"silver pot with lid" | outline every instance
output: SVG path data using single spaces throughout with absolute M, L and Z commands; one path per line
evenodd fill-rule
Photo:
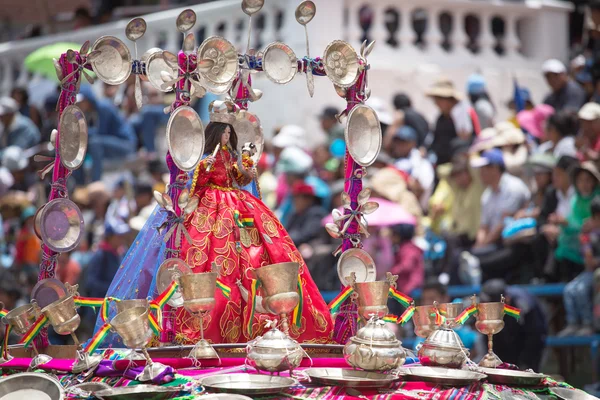
M 360 329 L 355 336 L 351 337 L 349 341 L 344 348 L 344 356 L 347 362 L 353 367 L 371 371 L 384 371 L 394 369 L 402 365 L 405 361 L 406 355 L 400 341 L 395 337 L 394 333 L 387 329 L 383 320 L 374 317 L 369 320 L 366 326 Z
M 418 351 L 419 358 L 422 365 L 431 366 L 439 366 L 451 368 L 461 368 L 469 356 L 469 350 L 465 348 L 462 342 L 456 333 L 452 329 L 446 328 L 440 328 L 429 335 Z
M 291 371 L 299 366 L 305 353 L 299 343 L 291 338 L 274 326 L 271 330 L 249 342 L 247 348 L 247 363 L 259 370 L 271 372 Z

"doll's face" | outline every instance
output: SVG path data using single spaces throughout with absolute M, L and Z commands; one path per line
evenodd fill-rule
M 221 145 L 227 145 L 228 141 L 229 143 L 230 135 L 230 128 L 228 125 L 223 132 L 221 138 Z

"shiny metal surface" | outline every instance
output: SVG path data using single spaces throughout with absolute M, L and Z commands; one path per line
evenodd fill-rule
M 216 280 L 219 275 L 215 272 L 208 272 L 204 273 L 194 273 L 183 275 L 177 279 L 182 290 L 182 295 L 184 302 L 184 306 L 188 312 L 195 314 L 209 311 L 213 309 L 215 304 L 215 300 Z
M 491 334 L 495 334 L 501 331 L 504 326 L 503 317 L 504 319 L 504 303 L 500 302 L 493 302 L 491 303 L 481 303 L 477 304 L 477 310 L 475 326 L 480 333 L 488 335 Z
M 129 348 L 135 349 L 144 347 L 150 338 L 152 333 L 149 326 L 148 313 L 148 309 L 143 307 L 135 307 L 117 314 L 110 322 L 111 327 L 121 336 L 124 344 Z
M 264 0 L 243 0 L 241 5 L 242 11 L 246 14 L 250 16 L 256 13 L 261 10 L 264 4 Z
M 168 288 L 169 285 L 183 275 L 191 274 L 193 272 L 188 265 L 182 260 L 178 258 L 171 258 L 164 261 L 160 266 L 157 273 L 156 286 L 159 293 L 161 293 Z M 168 302 L 169 305 L 176 308 L 181 307 L 183 304 L 182 290 L 180 286 Z
M 351 276 L 351 273 L 355 273 L 356 277 L 356 282 L 373 282 L 376 278 L 376 267 L 372 258 L 367 252 L 361 249 L 352 248 L 343 252 L 338 260 L 337 267 L 338 276 L 341 282 L 346 287 L 349 283 L 346 278 Z
M 263 69 L 268 79 L 277 84 L 286 84 L 292 80 L 298 71 L 298 67 L 297 58 L 293 50 L 286 44 L 279 42 L 273 42 L 268 45 L 263 52 L 262 63 Z
M 70 105 L 66 107 L 61 116 L 59 126 L 60 138 L 58 151 L 61 159 L 61 163 L 69 170 L 76 170 L 82 165 L 87 151 L 88 141 L 88 136 L 87 123 L 84 114 L 80 108 L 75 105 Z
M 480 371 L 487 375 L 487 381 L 491 383 L 497 384 L 521 386 L 536 386 L 541 384 L 546 375 L 532 372 L 514 370 L 490 368 L 485 368 L 481 367 Z
M 314 2 L 309 0 L 301 2 L 298 6 L 295 11 L 295 18 L 298 23 L 302 25 L 308 24 L 314 17 L 316 13 L 316 6 Z
M 476 382 L 486 378 L 485 374 L 465 370 L 444 368 L 442 367 L 433 367 L 419 366 L 417 367 L 405 367 L 398 370 L 400 377 L 405 380 L 410 380 L 430 382 L 436 383 L 444 385 L 463 386 Z
M 179 386 L 172 386 L 170 387 L 140 384 L 139 385 L 123 387 L 115 387 L 95 392 L 94 395 L 100 399 L 123 400 L 154 400 L 167 399 L 172 397 L 177 393 L 183 390 L 183 388 Z
M 435 314 L 436 308 L 432 305 L 428 305 L 424 306 L 419 306 L 415 307 L 415 312 L 412 319 L 414 325 L 414 329 L 415 335 L 423 338 L 427 338 L 431 333 L 439 328 L 435 322 Z
M 141 307 L 148 308 L 149 304 L 147 299 L 131 299 L 127 300 L 123 300 L 114 302 L 116 306 L 116 312 L 119 313 L 126 310 L 130 308 Z
M 46 316 L 56 332 L 61 335 L 68 335 L 74 332 L 79 326 L 81 321 L 76 308 L 73 296 L 69 295 L 56 301 L 45 307 L 41 311 Z
M 394 375 L 350 369 L 336 368 L 309 368 L 303 371 L 310 377 L 310 382 L 327 386 L 357 387 L 358 388 L 386 388 L 391 386 L 399 378 Z
M 125 34 L 128 39 L 132 41 L 135 41 L 143 37 L 146 31 L 147 27 L 146 21 L 142 18 L 138 17 L 129 21 L 125 29 Z
M 335 40 L 328 45 L 325 50 L 322 58 L 327 76 L 335 85 L 345 88 L 352 86 L 358 78 L 359 74 L 359 70 L 358 55 L 351 45 L 346 42 L 339 40 Z
M 206 39 L 201 45 L 198 50 L 197 55 L 198 60 L 208 59 L 214 62 L 213 67 L 208 71 L 201 74 L 203 78 L 217 85 L 222 85 L 231 82 L 237 75 L 239 67 L 238 62 L 238 56 L 237 51 L 234 45 L 222 37 L 214 36 Z
M 200 75 L 200 81 L 202 86 L 207 90 L 212 93 L 218 95 L 227 93 L 230 89 L 233 81 L 228 82 L 224 84 L 215 84 L 204 78 L 203 75 Z
M 238 138 L 238 146 L 237 151 L 241 156 L 241 150 L 245 143 L 250 142 L 256 146 L 256 152 L 252 157 L 256 165 L 262 154 L 264 147 L 264 137 L 262 127 L 259 118 L 254 114 L 246 110 L 240 110 L 237 114 L 236 119 L 233 126 Z
M 187 357 L 194 359 L 218 359 L 219 357 L 217 352 L 207 340 L 201 339 L 192 349 Z
M 129 50 L 125 44 L 118 38 L 111 36 L 102 36 L 96 40 L 92 47 L 91 51 L 100 50 L 102 55 L 90 61 L 92 67 L 99 79 L 108 84 L 113 85 L 118 85 L 126 81 L 131 73 L 131 68 L 132 58 Z
M 183 171 L 193 171 L 204 154 L 204 144 L 205 140 L 204 133 L 204 128 L 200 118 L 194 109 L 188 106 L 181 106 L 172 113 L 169 119 L 166 130 L 168 148 L 175 164 Z
M 556 396 L 561 399 L 566 400 L 598 400 L 598 398 L 594 396 L 588 394 L 582 391 L 577 389 L 573 389 L 556 387 L 550 387 L 549 390 Z
M 247 360 L 248 364 L 260 370 L 271 372 L 291 371 L 299 366 L 305 353 L 301 346 L 297 342 L 286 335 L 286 334 L 275 327 L 268 331 L 262 336 L 248 343 L 248 349 Z
M 165 71 L 174 77 L 177 76 L 177 70 L 168 65 L 164 59 L 162 49 L 158 48 L 151 48 L 142 55 L 142 60 L 146 65 L 146 76 L 151 85 L 156 89 L 163 92 L 169 92 L 173 91 L 173 86 L 163 87 L 163 81 L 161 77 L 161 72 Z
M 450 368 L 461 368 L 468 356 L 468 350 L 464 348 L 462 342 L 456 333 L 452 330 L 442 328 L 435 331 L 427 338 L 418 351 L 418 354 L 421 364 L 427 366 L 438 366 Z
M 267 296 L 273 296 L 277 294 L 297 291 L 299 263 L 295 262 L 287 262 L 283 263 L 273 264 L 260 267 L 253 270 L 256 279 L 260 280 L 263 289 Z
M 107 384 L 102 382 L 87 382 L 71 386 L 68 390 L 69 392 L 80 391 L 87 392 L 83 394 L 86 397 L 94 396 L 96 392 L 112 388 Z
M 79 208 L 75 203 L 68 199 L 64 198 L 57 198 L 46 204 L 40 215 L 40 229 L 43 242 L 53 251 L 60 253 L 63 252 L 68 252 L 76 248 L 79 244 L 83 235 L 84 224 L 83 217 Z
M 61 400 L 65 398 L 65 395 L 61 385 L 58 380 L 44 373 L 28 372 L 22 372 L 17 374 L 11 375 L 0 379 L 0 400 Z
M 19 335 L 23 335 L 26 333 L 36 320 L 36 316 L 32 305 L 26 304 L 16 308 L 12 310 L 4 317 L 3 322 L 7 323 L 11 325 L 14 332 Z
M 389 293 L 390 285 L 388 281 L 377 281 L 373 282 L 358 282 L 354 284 L 354 289 L 358 296 L 358 312 L 360 317 L 365 321 L 369 320 L 372 316 L 376 316 L 378 318 L 383 318 L 388 312 L 387 304 Z
M 350 366 L 370 371 L 385 371 L 397 368 L 404 364 L 406 355 L 400 341 L 396 339 L 395 334 L 387 328 L 382 320 L 371 318 L 365 326 L 359 330 L 355 336 L 352 336 L 344 348 L 344 357 Z
M 382 143 L 382 137 L 381 126 L 377 115 L 373 109 L 365 105 L 358 105 L 351 110 L 348 117 L 344 133 L 349 152 L 353 159 L 360 165 L 366 167 L 374 163 L 381 149 Z
M 66 296 L 67 290 L 64 284 L 60 280 L 53 278 L 48 278 L 40 281 L 35 285 L 31 293 L 31 299 L 36 301 L 39 307 L 43 308 L 60 299 Z
M 182 33 L 184 33 L 192 29 L 196 22 L 197 17 L 195 12 L 190 9 L 184 9 L 178 16 L 176 22 L 176 26 L 178 30 Z
M 40 221 L 41 216 L 41 212 L 45 206 L 47 204 L 45 204 L 40 207 L 37 210 L 34 216 L 34 231 L 36 235 L 40 240 L 42 239 L 41 234 L 41 219 Z
M 284 392 L 298 382 L 295 379 L 271 375 L 263 375 L 239 373 L 234 374 L 216 375 L 204 378 L 199 381 L 207 390 L 213 391 L 244 394 L 252 396 L 257 395 L 264 395 Z
M 444 303 L 436 305 L 439 311 L 446 319 L 446 324 L 451 328 L 456 326 L 455 320 L 462 311 L 464 307 L 462 303 Z

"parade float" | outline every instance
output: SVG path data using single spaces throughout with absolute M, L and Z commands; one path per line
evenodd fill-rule
M 193 32 L 196 16 L 192 10 L 183 10 L 175 22 L 184 39 L 178 55 L 154 47 L 138 57 L 136 42 L 146 33 L 146 22 L 138 17 L 127 23 L 126 36 L 134 45 L 133 56 L 125 42 L 107 35 L 63 54 L 54 64 L 62 87 L 58 105 L 59 125 L 52 138 L 57 153 L 42 173 L 52 173 L 52 188 L 48 203 L 35 214 L 36 230 L 44 244 L 38 284 L 33 288 L 31 304 L 1 312 L 6 329 L 0 357 L 0 400 L 83 398 L 122 399 L 199 398 L 396 398 L 400 399 L 485 398 L 585 398 L 586 394 L 533 371 L 521 371 L 503 363 L 493 352 L 493 335 L 503 329 L 505 313 L 518 319 L 520 311 L 500 302 L 495 303 L 443 304 L 416 306 L 410 297 L 396 290 L 396 277 L 388 274 L 385 280 L 376 282 L 376 267 L 370 255 L 362 249 L 361 238 L 369 234 L 366 216 L 379 208 L 361 182 L 379 152 L 383 138 L 376 112 L 364 104 L 370 95 L 368 57 L 375 45 L 366 41 L 358 52 L 342 40 L 333 40 L 318 57 L 310 57 L 308 25 L 317 12 L 313 1 L 302 1 L 295 11 L 296 21 L 306 29 L 306 55 L 300 58 L 285 43 L 273 42 L 260 51 L 251 48 L 251 33 L 244 53 L 220 36 L 207 37 L 197 48 Z M 141 80 L 147 81 L 158 90 L 175 93 L 175 101 L 164 110 L 171 114 L 166 131 L 170 182 L 166 193 L 155 193 L 158 206 L 130 249 L 105 298 L 82 298 L 76 288 L 53 278 L 57 255 L 77 248 L 83 232 L 83 219 L 77 205 L 69 200 L 66 181 L 72 171 L 82 166 L 87 147 L 87 123 L 75 100 L 82 80 L 92 81 L 90 70 L 103 82 L 118 86 L 134 74 L 135 101 L 142 108 Z M 262 73 L 281 86 L 303 74 L 310 97 L 314 92 L 314 79 L 328 78 L 337 94 L 347 101 L 347 108 L 337 118 L 346 125 L 345 190 L 342 195 L 343 211 L 334 210 L 326 231 L 343 242 L 337 250 L 341 291 L 328 306 L 323 300 L 301 256 L 281 224 L 260 199 L 255 165 L 263 149 L 264 141 L 259 118 L 248 109 L 263 93 L 251 83 L 254 73 Z M 477 365 L 453 329 L 474 316 L 476 329 L 488 337 L 489 351 Z M 426 339 L 414 357 L 407 351 L 386 324 L 403 324 L 412 319 L 416 336 Z M 87 307 L 97 310 L 98 320 L 93 337 L 82 343 L 75 333 L 82 322 L 77 309 Z M 224 97 L 209 104 L 210 123 L 205 127 L 189 102 L 210 92 Z M 50 324 L 57 334 L 71 336 L 75 346 L 58 346 L 48 343 L 46 328 Z M 249 19 L 261 10 L 264 0 L 242 0 L 242 9 Z M 390 315 L 387 304 L 391 298 L 406 307 L 401 316 Z M 7 344 L 11 332 L 22 338 L 17 346 Z

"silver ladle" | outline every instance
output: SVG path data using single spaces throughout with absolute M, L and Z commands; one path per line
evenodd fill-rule
M 308 59 L 310 59 L 309 44 L 309 39 L 308 34 L 307 25 L 314 17 L 316 13 L 316 6 L 314 2 L 309 0 L 306 0 L 299 4 L 295 12 L 295 16 L 296 20 L 299 24 L 303 25 L 305 30 L 306 46 L 306 53 Z M 313 97 L 314 93 L 314 77 L 312 73 L 312 67 L 309 61 L 306 72 L 307 80 L 307 85 L 310 97 Z
M 176 26 L 178 31 L 185 34 L 187 32 L 192 29 L 196 22 L 196 13 L 190 9 L 186 9 L 181 12 L 177 18 L 176 22 Z
M 142 18 L 133 18 L 127 25 L 125 30 L 126 36 L 130 41 L 134 42 L 134 46 L 135 60 L 138 60 L 137 45 L 136 41 L 143 37 L 146 31 L 147 27 L 146 21 Z M 142 109 L 142 97 L 140 79 L 139 73 L 135 75 L 135 101 L 138 109 Z
M 251 33 L 252 27 L 252 15 L 256 13 L 261 10 L 264 4 L 264 0 L 242 0 L 242 11 L 249 16 L 248 29 L 248 39 L 247 43 L 246 54 L 247 54 L 250 48 Z

